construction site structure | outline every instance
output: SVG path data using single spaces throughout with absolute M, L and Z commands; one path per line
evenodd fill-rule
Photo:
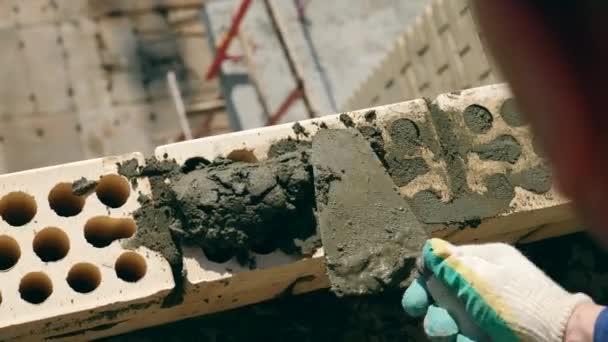
M 302 293 L 330 286 L 325 270 L 322 247 L 305 255 L 284 253 L 277 250 L 266 253 L 251 253 L 257 267 L 239 264 L 235 258 L 215 263 L 197 246 L 182 245 L 183 273 L 172 274 L 171 267 L 162 255 L 146 247 L 129 247 L 138 230 L 132 213 L 142 204 L 136 199 L 151 192 L 147 177 L 141 177 L 135 184 L 118 174 L 117 163 L 134 159 L 141 165 L 148 163 L 139 152 L 125 155 L 84 161 L 0 176 L 0 215 L 4 221 L 0 224 L 0 337 L 7 340 L 51 339 L 56 340 L 89 340 L 246 305 L 274 298 L 281 295 Z M 353 126 L 363 132 L 372 127 L 379 131 L 386 147 L 395 143 L 394 127 L 405 123 L 424 130 L 431 142 L 450 139 L 454 149 L 467 152 L 461 155 L 465 186 L 473 196 L 482 196 L 491 189 L 488 180 L 494 175 L 513 180 L 512 197 L 498 214 L 452 224 L 454 218 L 421 218 L 431 235 L 457 243 L 496 241 L 526 243 L 581 230 L 569 204 L 544 177 L 542 185 L 528 184 L 522 174 L 543 164 L 526 124 L 513 119 L 512 98 L 506 86 L 495 85 L 439 95 L 430 103 L 421 99 L 303 121 L 299 125 L 285 124 L 160 146 L 154 150 L 158 160 L 174 160 L 180 165 L 190 165 L 192 161 L 222 157 L 253 162 L 266 159 L 271 145 L 283 139 L 308 140 L 320 129 L 342 129 Z M 419 159 L 429 168 L 412 179 L 399 182 L 401 195 L 409 201 L 423 191 L 431 191 L 439 196 L 437 200 L 449 205 L 458 201 L 450 161 L 421 144 L 414 149 L 411 156 L 397 155 L 395 160 Z M 490 145 L 506 136 L 519 148 L 515 155 L 497 158 L 487 152 Z M 96 182 L 87 195 L 77 196 L 72 191 L 72 183 L 83 179 Z M 184 299 L 166 306 L 165 298 L 177 290 Z M 436 113 L 447 116 L 452 124 L 448 136 Z M 480 128 L 470 116 L 481 115 L 485 124 Z M 169 238 L 169 228 L 159 233 L 158 239 Z M 174 281 L 183 275 L 184 283 L 178 286 Z
M 422 13 L 395 42 L 390 51 L 383 57 L 382 62 L 372 68 L 366 80 L 360 84 L 340 109 L 344 111 L 402 101 L 425 96 L 433 96 L 440 93 L 504 82 L 490 55 L 486 51 L 483 42 L 483 34 L 479 32 L 469 0 L 432 0 Z
M 126 1 L 52 0 L 7 0 L 0 3 L 0 43 L 2 47 L 2 84 L 0 88 L 0 172 L 10 172 L 138 150 L 150 154 L 156 146 L 183 139 L 174 100 L 167 84 L 167 73 L 174 72 L 193 134 L 197 137 L 226 132 L 232 130 L 223 111 L 224 105 L 217 81 L 205 81 L 205 73 L 212 56 L 207 40 L 207 34 L 201 19 L 202 0 L 148 0 Z M 210 116 L 215 118 L 210 124 L 206 123 Z
M 331 1 L 291 0 L 227 0 L 207 2 L 204 8 L 203 17 L 212 46 L 216 49 L 214 61 L 208 70 L 208 76 L 218 75 L 233 130 L 250 129 L 280 123 L 302 120 L 338 111 L 372 69 L 390 49 L 393 42 L 425 7 L 429 0 L 400 1 L 396 0 L 361 1 L 341 0 Z

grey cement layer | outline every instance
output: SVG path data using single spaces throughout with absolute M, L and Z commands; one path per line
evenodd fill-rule
M 233 56 L 243 55 L 245 51 L 242 44 L 248 44 L 251 64 L 248 68 L 246 58 L 239 61 L 227 61 L 222 64 L 221 73 L 221 85 L 230 117 L 232 127 L 236 130 L 242 130 L 265 126 L 268 119 L 279 107 L 296 85 L 289 69 L 287 61 L 281 49 L 279 41 L 264 7 L 262 1 L 253 1 L 242 23 L 240 34 L 241 38 L 234 38 L 228 53 Z M 205 8 L 205 19 L 213 46 L 215 46 L 229 29 L 231 20 L 241 1 L 216 1 L 208 2 Z M 299 99 L 288 111 L 280 122 L 290 122 L 308 118 L 305 107 Z M 269 113 L 265 112 L 263 107 L 258 98 L 254 84 L 253 78 L 257 78 L 260 90 L 267 103 Z
M 316 116 L 337 112 L 341 104 L 346 101 L 387 53 L 396 39 L 422 11 L 428 0 L 358 0 L 308 1 L 304 21 L 298 19 L 295 0 L 274 0 L 272 3 L 298 69 L 302 72 L 305 88 Z M 289 70 L 286 59 L 261 1 L 254 1 L 244 19 L 241 33 L 250 46 L 252 66 L 248 69 L 244 61 L 236 62 L 229 61 L 223 64 L 221 77 L 222 87 L 233 127 L 238 130 L 263 126 L 270 114 L 276 110 L 295 86 L 295 82 Z M 212 44 L 216 44 L 228 29 L 233 15 L 240 4 L 240 0 L 215 0 L 207 3 L 205 15 Z M 308 115 L 300 99 L 290 109 L 280 122 L 289 122 L 306 119 Z M 252 82 L 248 75 L 250 69 L 259 81 L 259 88 L 267 100 L 269 113 L 264 113 Z M 232 55 L 242 54 L 241 40 L 236 39 L 229 50 Z

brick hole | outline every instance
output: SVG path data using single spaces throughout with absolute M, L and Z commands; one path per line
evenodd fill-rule
M 37 233 L 33 241 L 33 249 L 37 256 L 44 262 L 51 262 L 63 259 L 68 253 L 70 249 L 70 241 L 66 233 L 58 227 L 47 227 Z
M 22 299 L 32 304 L 41 304 L 53 293 L 53 287 L 50 279 L 44 272 L 30 272 L 23 277 L 20 282 L 19 289 L 20 295 Z
M 264 241 L 260 241 L 255 243 L 251 246 L 251 250 L 256 253 L 259 254 L 269 254 L 275 251 L 277 247 L 275 241 L 270 240 L 266 240 Z
M 253 151 L 245 149 L 237 149 L 239 150 L 234 150 L 229 153 L 226 157 L 228 159 L 235 161 L 242 162 L 253 163 L 258 161 L 257 157 L 254 155 Z
M 84 230 L 85 238 L 87 242 L 95 247 L 100 248 L 106 247 L 116 240 L 131 237 L 136 231 L 136 224 L 134 220 L 130 218 L 113 218 L 105 216 L 97 216 L 88 220 L 85 225 Z
M 465 108 L 463 112 L 463 118 L 466 126 L 474 133 L 478 134 L 482 134 L 488 132 L 492 128 L 494 119 L 492 113 L 486 108 L 480 105 L 474 104 Z
M 234 257 L 235 253 L 233 249 L 227 248 L 217 248 L 211 249 L 206 247 L 202 247 L 203 251 L 208 260 L 218 263 L 222 263 L 226 262 Z
M 71 288 L 75 291 L 81 293 L 89 293 L 95 290 L 99 285 L 101 281 L 101 274 L 98 267 L 90 263 L 78 263 L 73 266 L 68 273 L 66 280 Z
M 6 271 L 14 267 L 20 258 L 21 254 L 20 246 L 15 239 L 11 237 L 3 234 L 0 238 L 0 271 Z
M 107 206 L 113 208 L 118 208 L 125 204 L 130 194 L 130 188 L 128 180 L 120 175 L 111 174 L 102 176 L 96 187 L 96 194 L 100 201 Z
M 134 252 L 125 252 L 118 258 L 115 264 L 115 268 L 116 274 L 119 278 L 127 282 L 136 282 L 143 278 L 147 271 L 147 265 L 145 259 L 140 255 Z
M 30 222 L 37 212 L 37 205 L 34 197 L 23 192 L 19 191 L 17 192 L 12 192 L 4 196 L 0 201 L 0 216 L 9 224 L 13 226 L 22 226 Z
M 85 198 L 80 196 L 74 195 L 71 183 L 63 182 L 54 186 L 49 193 L 48 198 L 49 204 L 52 210 L 58 215 L 64 217 L 70 217 L 79 214 L 83 209 L 85 202 Z

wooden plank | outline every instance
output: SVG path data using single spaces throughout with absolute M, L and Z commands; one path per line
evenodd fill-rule
M 49 0 L 29 0 L 25 1 L 13 0 L 4 0 L 12 4 L 12 11 L 15 23 L 24 26 L 39 24 L 50 24 L 55 22 L 58 20 L 56 4 Z
M 108 86 L 109 81 L 102 67 L 102 62 L 99 54 L 95 36 L 97 27 L 92 20 L 84 18 L 77 21 L 67 21 L 60 24 L 61 31 L 67 56 L 67 70 L 69 77 L 72 91 L 71 96 L 75 104 L 75 109 L 83 151 L 86 158 L 94 158 L 108 155 L 108 151 L 105 146 L 106 142 L 111 143 L 111 140 L 104 140 L 101 128 L 98 123 L 106 120 L 112 112 L 112 103 Z
M 14 27 L 16 18 L 14 11 L 14 0 L 7 0 L 5 1 L 0 1 L 0 29 L 4 29 L 6 27 Z
M 99 3 L 104 1 L 77 0 L 53 0 L 53 2 L 56 6 L 57 18 L 58 21 L 77 21 L 85 18 L 89 18 L 89 8 L 91 4 Z
M 3 82 L 0 86 L 0 115 L 4 118 L 18 116 L 22 114 L 30 114 L 35 111 L 32 99 L 33 90 L 30 85 L 30 72 L 20 44 L 19 36 L 15 28 L 6 27 L 0 29 L 0 50 L 5 52 L 0 54 L 0 64 L 6 66 L 11 66 L 2 69 L 2 79 L 11 81 Z
M 149 113 L 149 106 L 145 105 L 129 105 L 127 106 L 113 107 L 113 116 L 104 122 L 104 139 L 106 143 L 106 155 L 118 155 L 136 151 L 143 153 L 145 155 L 150 155 L 153 151 L 154 145 L 151 139 Z
M 79 130 L 77 126 L 78 119 L 75 113 L 56 114 L 52 116 L 40 117 L 21 117 L 17 120 L 2 123 L 4 133 L 3 134 L 5 147 L 4 156 L 7 170 L 11 172 L 75 161 L 83 159 L 84 155 L 81 143 Z
M 209 49 L 207 40 L 204 36 L 190 35 L 178 35 L 175 40 L 180 57 L 187 77 L 180 82 L 182 88 L 186 90 L 187 96 L 190 101 L 209 101 L 218 98 L 220 94 L 219 84 L 217 79 L 209 80 L 205 80 L 205 74 L 211 62 L 212 54 Z
M 140 45 L 135 35 L 132 20 L 126 17 L 110 17 L 101 19 L 98 24 L 99 28 L 98 43 L 100 53 L 103 67 L 106 71 L 106 74 L 109 81 L 108 86 L 113 103 L 120 104 L 136 103 L 145 100 L 146 94 L 143 84 L 142 68 L 138 51 Z
M 61 34 L 63 38 L 67 59 L 67 70 L 72 91 L 71 96 L 76 105 L 79 116 L 81 122 L 86 122 L 87 120 L 98 119 L 97 114 L 93 117 L 89 117 L 84 114 L 96 108 L 110 109 L 111 103 L 110 94 L 107 87 L 108 81 L 102 68 L 102 62 L 98 52 L 98 48 L 95 40 L 96 26 L 92 20 L 84 18 L 77 21 L 71 21 L 63 22 L 60 26 Z
M 45 25 L 30 26 L 19 29 L 19 37 L 23 44 L 23 54 L 27 67 L 27 72 L 30 82 L 36 110 L 41 113 L 64 113 L 71 109 L 72 103 L 71 99 L 68 95 L 70 91 L 70 87 L 66 70 L 66 61 L 64 57 L 65 50 L 63 44 L 63 39 L 60 34 L 57 26 L 53 24 L 43 24 Z
M 90 14 L 95 17 L 101 17 L 109 15 L 115 15 L 119 14 L 128 15 L 136 15 L 153 10 L 189 9 L 200 9 L 206 1 L 204 0 L 134 0 L 130 1 L 114 0 L 106 0 L 102 1 L 93 1 L 92 5 L 90 9 Z

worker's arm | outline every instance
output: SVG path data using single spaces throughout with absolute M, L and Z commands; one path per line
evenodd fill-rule
M 585 303 L 577 306 L 571 316 L 568 322 L 563 340 L 567 342 L 601 341 L 608 341 L 608 311 L 603 307 L 593 303 Z M 601 312 L 602 314 L 601 319 L 597 320 Z
M 569 293 L 555 283 L 517 250 L 509 245 L 499 243 L 476 245 L 455 246 L 443 240 L 431 239 L 425 245 L 422 256 L 423 276 L 437 278 L 462 304 L 465 312 L 492 341 L 542 341 L 546 342 L 577 341 L 593 341 L 593 334 L 608 330 L 608 320 L 601 315 L 602 308 L 594 303 L 587 295 Z M 425 332 L 430 336 L 457 336 L 462 320 L 436 305 L 426 290 L 427 279 L 418 279 L 405 292 L 402 303 L 406 312 L 414 316 L 425 316 L 424 323 Z M 460 341 L 468 341 L 467 336 L 459 336 Z

